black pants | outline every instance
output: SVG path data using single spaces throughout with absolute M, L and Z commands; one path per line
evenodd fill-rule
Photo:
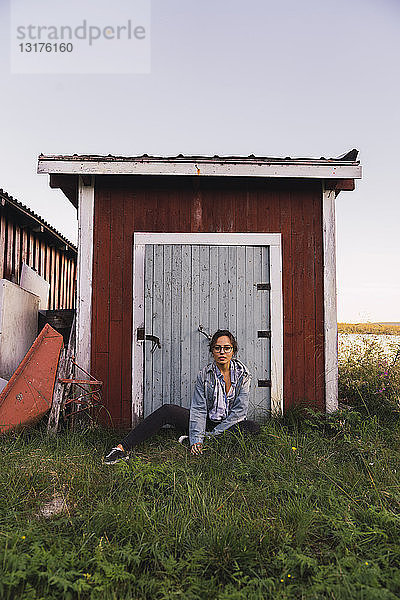
M 165 404 L 148 416 L 133 429 L 122 442 L 123 450 L 129 450 L 146 440 L 156 433 L 165 425 L 171 425 L 183 433 L 189 433 L 189 419 L 190 411 L 178 405 L 170 404 Z M 225 431 L 234 432 L 246 432 L 254 434 L 258 434 L 260 430 L 260 426 L 255 422 L 250 420 L 246 420 L 235 424 Z M 217 424 L 207 420 L 207 429 L 211 430 Z

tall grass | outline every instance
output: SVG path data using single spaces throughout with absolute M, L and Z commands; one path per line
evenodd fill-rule
M 100 460 L 119 435 L 109 431 L 66 432 L 50 440 L 42 429 L 1 437 L 0 504 L 0 598 L 5 599 L 129 599 L 292 599 L 391 599 L 400 597 L 400 430 L 398 422 L 398 364 L 381 364 L 379 349 L 355 349 L 340 361 L 340 388 L 345 407 L 329 417 L 312 413 L 267 422 L 258 438 L 226 436 L 208 443 L 203 457 L 194 458 L 177 442 L 175 433 L 169 430 L 142 446 L 129 463 L 107 467 Z M 49 518 L 41 516 L 41 507 L 56 497 L 65 499 L 64 511 Z
M 382 335 L 380 334 L 389 335 L 400 335 L 400 324 L 392 323 L 356 323 L 358 324 L 350 323 L 338 323 L 338 329 L 339 333 L 348 333 L 369 334 Z

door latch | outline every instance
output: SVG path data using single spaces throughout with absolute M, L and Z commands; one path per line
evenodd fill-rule
M 271 331 L 263 330 L 259 331 L 257 331 L 257 337 L 260 338 L 270 338 L 271 336 Z
M 138 328 L 137 331 L 137 340 L 139 341 L 143 341 L 147 340 L 152 341 L 151 353 L 154 353 L 157 347 L 161 350 L 161 345 L 160 340 L 158 337 L 151 334 L 145 334 L 145 332 L 144 328 Z
M 271 380 L 263 379 L 265 380 L 259 379 L 258 382 L 258 387 L 271 387 Z
M 198 331 L 204 335 L 210 342 L 212 338 L 212 336 L 208 333 L 207 332 L 203 326 L 203 325 L 200 324 L 198 328 Z

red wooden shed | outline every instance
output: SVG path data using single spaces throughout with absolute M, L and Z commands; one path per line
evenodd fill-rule
M 70 309 L 75 308 L 75 275 L 77 252 L 76 247 L 32 210 L 14 198 L 2 189 L 0 189 L 0 277 L 19 284 L 24 263 L 33 269 L 49 283 L 49 291 L 48 306 L 42 308 L 51 310 Z
M 79 226 L 78 261 L 77 362 L 105 383 L 105 400 L 116 424 L 128 426 L 164 402 L 174 402 L 188 407 L 197 370 L 208 360 L 207 336 L 218 328 L 229 328 L 238 336 L 239 356 L 249 367 L 253 375 L 250 414 L 257 418 L 301 404 L 332 412 L 337 406 L 337 331 L 335 241 L 335 199 L 340 190 L 354 190 L 354 180 L 362 176 L 356 150 L 334 159 L 198 156 L 156 157 L 77 156 L 39 156 L 38 172 L 50 174 L 50 186 L 60 188 L 78 210 Z

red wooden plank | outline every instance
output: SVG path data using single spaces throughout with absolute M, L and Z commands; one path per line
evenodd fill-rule
M 4 278 L 4 272 L 5 256 L 6 246 L 5 242 L 6 238 L 6 231 L 7 227 L 6 218 L 4 213 L 2 210 L 0 218 L 0 278 Z
M 124 236 L 124 272 L 123 285 L 124 307 L 122 318 L 123 326 L 123 330 L 122 347 L 124 359 L 122 366 L 122 383 L 121 396 L 122 400 L 121 413 L 121 420 L 127 424 L 131 424 L 131 396 L 132 374 L 132 302 L 133 302 L 132 295 L 133 249 L 132 245 L 133 241 L 134 199 L 134 194 L 127 191 L 124 195 L 124 212 L 125 216 L 123 236 Z
M 34 244 L 34 262 L 36 271 L 39 272 L 40 270 L 40 244 L 39 240 L 35 237 Z
M 209 202 L 212 207 L 213 225 L 215 232 L 229 232 L 233 231 L 234 225 L 234 212 L 232 209 L 232 197 L 230 194 L 230 190 L 226 190 L 218 189 L 216 193 L 211 190 L 208 190 Z
M 202 187 L 203 207 L 203 224 L 207 231 L 216 231 L 220 230 L 220 224 L 218 221 L 218 205 L 214 194 L 212 188 L 211 190 L 208 182 L 203 182 Z
M 68 270 L 69 262 L 68 258 L 64 254 L 64 308 L 67 308 L 68 300 L 68 277 L 69 275 Z
M 50 257 L 49 262 L 49 277 L 48 281 L 50 285 L 49 294 L 48 309 L 52 311 L 53 305 L 53 248 L 49 247 L 49 253 Z
M 70 307 L 70 288 L 71 266 L 71 262 L 69 258 L 67 258 L 66 261 L 66 268 L 65 289 L 65 308 L 69 309 Z
M 71 268 L 70 289 L 71 303 L 70 308 L 75 308 L 76 304 L 76 266 L 74 261 L 72 261 Z
M 55 277 L 54 282 L 54 309 L 56 310 L 60 308 L 60 254 L 58 250 L 55 250 L 55 258 L 54 273 Z
M 53 247 L 51 248 L 50 257 L 50 296 L 49 309 L 54 310 L 55 300 L 54 294 L 55 288 L 55 248 Z
M 51 280 L 51 275 L 50 277 L 51 269 L 51 251 L 50 247 L 46 244 L 44 255 L 45 257 L 44 272 L 43 276 L 49 284 L 50 284 Z M 49 309 L 51 304 L 50 305 L 51 289 L 51 284 L 49 290 L 49 291 L 46 309 Z
M 97 239 L 101 221 L 101 209 L 99 206 L 99 200 L 98 198 L 100 194 L 99 186 L 97 184 L 96 187 L 94 202 L 94 212 L 93 221 L 94 225 L 93 238 L 93 261 L 92 284 L 92 313 L 91 336 L 91 362 L 92 364 L 95 358 L 95 353 L 97 353 L 97 299 L 99 294 L 97 281 L 98 273 L 98 264 L 99 260 L 98 255 L 98 246 Z M 75 299 L 78 303 L 78 298 Z
M 257 215 L 257 222 L 260 231 L 264 231 L 268 233 L 279 233 L 281 229 L 280 195 L 278 190 L 275 185 L 271 185 L 269 190 L 265 190 L 264 184 L 261 188 L 260 184 L 257 188 L 257 204 L 258 208 Z M 270 300 L 264 311 L 268 311 L 269 323 L 270 326 Z M 283 398 L 286 398 L 286 389 L 284 384 L 283 387 Z M 285 361 L 282 369 L 285 371 Z M 267 298 L 266 294 L 264 297 Z
M 75 304 L 75 264 L 74 260 L 71 260 L 71 266 L 70 287 L 70 308 L 74 308 Z
M 35 240 L 34 236 L 30 231 L 29 236 L 29 248 L 28 265 L 32 268 L 36 267 L 35 266 Z
M 110 247 L 110 321 L 116 320 L 121 321 L 123 316 L 123 276 L 124 272 L 123 255 L 123 231 L 121 231 L 121 224 L 124 220 L 124 216 L 123 193 L 119 193 L 114 196 L 111 206 L 110 237 L 111 244 Z
M 14 226 L 13 222 L 9 220 L 7 223 L 7 239 L 6 250 L 5 265 L 5 269 L 4 278 L 11 280 L 13 273 L 13 261 L 14 239 Z
M 121 382 L 122 380 L 121 395 L 122 402 L 121 411 L 121 425 L 131 426 L 131 403 L 132 381 L 132 301 L 133 248 L 134 214 L 135 200 L 135 196 L 133 192 L 129 190 L 124 190 L 124 211 L 123 232 L 124 254 L 123 252 L 124 275 L 122 283 L 123 285 L 123 297 L 124 301 L 122 319 L 123 328 L 122 341 L 122 350 L 124 359 L 121 368 Z
M 41 240 L 40 245 L 40 268 L 39 273 L 44 279 L 45 275 L 45 267 L 46 249 L 45 242 Z
M 322 211 L 322 200 L 321 195 L 316 195 L 314 199 L 314 204 L 313 211 L 315 222 L 315 252 L 314 256 L 315 266 L 315 275 L 314 282 L 316 298 L 315 309 L 315 329 L 316 333 L 315 346 L 315 366 L 316 388 L 316 406 L 321 410 L 325 410 L 325 363 L 324 340 L 325 336 L 324 331 L 324 298 L 323 275 L 323 234 Z
M 64 254 L 60 251 L 60 267 L 59 265 L 60 273 L 60 284 L 59 282 L 60 289 L 59 293 L 60 297 L 60 301 L 59 308 L 61 309 L 65 308 L 64 301 L 64 288 L 65 266 L 65 258 Z
M 316 383 L 315 360 L 315 305 L 316 301 L 315 278 L 315 264 L 314 260 L 315 248 L 315 221 L 313 212 L 315 192 L 313 189 L 303 195 L 304 239 L 303 250 L 305 267 L 304 272 L 304 351 L 306 372 L 305 385 L 305 399 L 310 407 L 316 408 Z
M 44 276 L 46 280 L 50 283 L 51 279 L 51 250 L 50 246 L 46 245 L 45 258 L 45 272 Z
M 71 267 L 70 288 L 70 308 L 74 308 L 75 306 L 75 264 L 74 260 L 71 260 Z
M 110 202 L 110 191 L 99 189 L 96 190 L 95 199 L 95 222 L 93 274 L 93 280 L 95 283 L 96 293 L 92 303 L 92 328 L 94 336 L 94 347 L 96 352 L 103 353 L 108 353 L 109 345 L 110 292 L 110 251 L 111 245 L 110 234 L 111 236 L 110 227 L 111 211 Z M 122 222 L 119 227 L 122 229 Z
M 67 256 L 65 256 L 65 263 L 64 270 L 65 268 L 64 285 L 64 305 L 66 309 L 68 304 L 69 290 L 68 284 L 69 282 L 69 260 Z
M 199 232 L 203 231 L 203 212 L 202 199 L 201 178 L 193 178 L 193 199 L 191 203 L 190 228 L 190 232 Z
M 54 296 L 55 288 L 55 249 L 56 248 L 52 247 L 50 257 L 51 257 L 50 266 L 51 270 L 50 275 L 50 297 L 51 301 L 49 305 L 49 309 L 54 310 L 55 302 L 55 294 Z
M 283 298 L 283 329 L 284 337 L 283 345 L 284 381 L 284 409 L 290 408 L 293 404 L 294 399 L 293 362 L 295 355 L 295 350 L 293 341 L 294 335 L 293 308 L 293 262 L 291 225 L 292 221 L 291 208 L 291 198 L 284 190 L 280 195 L 280 213 L 282 240 L 282 276 Z
M 22 240 L 21 259 L 21 263 L 23 263 L 28 264 L 29 246 L 28 233 L 26 229 L 22 229 Z
M 293 309 L 293 314 L 294 332 L 293 341 L 294 345 L 292 358 L 294 366 L 294 371 L 293 376 L 296 383 L 296 389 L 293 396 L 293 403 L 297 405 L 301 404 L 305 404 L 305 388 L 306 366 L 304 351 L 304 296 L 305 292 L 304 273 L 305 266 L 304 263 L 304 226 L 303 197 L 299 190 L 297 197 L 291 199 L 292 217 L 292 251 L 293 273 L 293 287 L 292 291 L 293 297 L 292 303 Z
M 74 261 L 71 261 L 71 267 L 70 288 L 70 308 L 74 308 L 75 306 L 75 265 Z
M 252 202 L 254 202 L 256 211 L 256 221 L 258 225 L 258 231 L 263 232 L 273 232 L 271 225 L 270 213 L 272 208 L 271 205 L 273 201 L 273 190 L 264 191 L 258 188 L 258 185 L 251 193 Z
M 113 414 L 119 425 L 121 424 L 122 410 L 122 401 L 121 397 L 122 385 L 121 381 L 122 369 L 122 362 L 123 358 L 121 341 L 123 334 L 123 330 L 122 321 L 110 321 L 109 346 L 108 377 L 109 389 L 107 405 L 109 410 Z
M 107 402 L 109 386 L 108 377 L 108 353 L 94 353 L 92 359 L 91 374 L 98 380 L 103 381 L 102 392 L 102 399 L 103 403 L 108 409 Z M 101 419 L 105 425 L 110 425 L 110 420 L 105 411 L 102 412 Z M 112 415 L 113 419 L 112 425 L 115 426 L 114 421 L 114 415 Z
M 15 230 L 14 253 L 14 272 L 17 284 L 19 284 L 20 279 L 21 267 L 21 232 L 20 227 L 16 224 Z
M 64 253 L 63 256 L 63 287 L 62 291 L 63 303 L 63 308 L 66 308 L 67 287 L 67 258 Z
M 355 179 L 341 179 L 337 180 L 325 180 L 325 189 L 334 190 L 338 193 L 342 190 L 345 191 L 353 191 L 355 188 Z

